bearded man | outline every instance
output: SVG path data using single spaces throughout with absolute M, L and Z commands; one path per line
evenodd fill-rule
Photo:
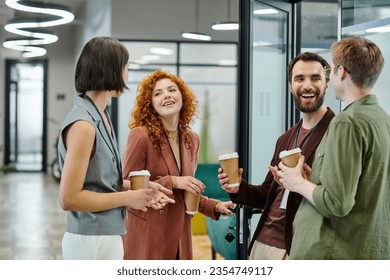
M 335 115 L 333 111 L 324 105 L 324 98 L 327 88 L 329 65 L 321 56 L 308 52 L 300 54 L 289 63 L 288 68 L 290 87 L 296 106 L 301 113 L 302 117 L 299 122 L 278 138 L 273 157 L 270 163 L 269 170 L 262 185 L 253 185 L 241 179 L 239 187 L 231 188 L 227 187 L 228 178 L 221 168 L 218 171 L 219 182 L 224 190 L 228 192 L 232 201 L 236 203 L 263 210 L 263 211 L 248 250 L 250 259 L 257 260 L 280 260 L 287 259 L 291 248 L 292 232 L 292 223 L 302 199 L 300 194 L 287 192 L 279 183 L 279 179 L 273 176 L 271 170 L 277 170 L 277 166 L 280 161 L 279 156 L 280 151 L 300 148 L 308 166 L 312 164 L 316 149 L 326 131 L 331 120 Z M 244 170 L 240 169 L 240 178 Z M 287 203 L 281 203 L 287 198 Z

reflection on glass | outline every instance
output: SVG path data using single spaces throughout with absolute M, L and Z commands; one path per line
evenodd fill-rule
M 341 0 L 342 14 L 342 26 L 345 27 L 359 24 L 372 21 L 381 19 L 390 18 L 390 4 L 388 0 Z
M 226 60 L 237 61 L 237 55 L 236 50 L 237 46 L 234 44 L 215 44 L 193 43 L 188 43 L 184 44 L 181 44 L 180 55 L 180 62 L 183 64 L 220 64 L 220 60 Z
M 130 56 L 129 61 L 133 69 L 137 68 L 142 68 L 142 65 L 155 64 L 173 64 L 176 62 L 177 52 L 177 43 L 155 42 L 147 42 L 125 41 L 121 41 L 126 47 L 129 51 Z

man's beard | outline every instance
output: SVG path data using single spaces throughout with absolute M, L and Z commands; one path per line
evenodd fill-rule
M 297 97 L 294 94 L 295 104 L 298 110 L 304 113 L 310 113 L 314 112 L 320 108 L 323 105 L 324 101 L 324 96 L 326 95 L 322 95 L 318 93 L 316 93 L 316 95 L 317 99 L 310 105 L 303 105 L 303 103 L 301 99 L 299 92 Z

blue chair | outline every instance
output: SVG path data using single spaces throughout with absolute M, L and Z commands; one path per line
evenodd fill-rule
M 206 228 L 212 244 L 212 259 L 215 259 L 216 252 L 226 259 L 236 259 L 236 238 L 232 240 L 228 238 L 235 236 L 236 216 L 229 216 L 222 214 L 219 220 L 216 221 L 210 218 L 206 217 Z M 208 197 L 223 201 L 229 201 L 230 199 L 228 193 L 222 190 L 217 178 L 218 172 L 219 164 L 199 164 L 196 172 L 195 177 L 204 183 L 206 187 L 205 192 L 202 194 Z M 228 234 L 229 236 L 225 238 Z

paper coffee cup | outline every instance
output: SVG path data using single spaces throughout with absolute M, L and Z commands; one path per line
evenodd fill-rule
M 296 166 L 297 165 L 302 152 L 300 148 L 299 147 L 291 150 L 285 150 L 280 152 L 279 157 L 283 163 L 285 165 L 292 168 Z M 280 205 L 281 210 L 282 209 L 286 209 L 288 197 L 290 192 L 288 189 L 285 189 L 283 195 Z
M 200 196 L 201 195 L 196 195 L 189 191 L 184 191 L 184 196 L 186 209 L 186 213 L 189 214 L 193 215 L 197 213 L 198 211 Z
M 226 173 L 229 180 L 228 185 L 228 187 L 235 187 L 239 186 L 240 179 L 239 172 L 239 165 L 238 160 L 239 156 L 235 151 L 234 153 L 228 154 L 220 155 L 218 159 L 220 161 L 221 169 L 222 167 L 224 173 Z
M 136 190 L 141 189 L 149 187 L 148 186 L 150 176 L 150 172 L 147 170 L 143 170 L 139 171 L 133 171 L 129 173 L 129 175 L 131 183 L 131 188 L 132 190 Z
M 296 149 L 289 150 L 285 150 L 280 152 L 279 157 L 283 163 L 285 165 L 289 167 L 294 167 L 297 165 L 302 152 L 300 148 L 294 148 Z

